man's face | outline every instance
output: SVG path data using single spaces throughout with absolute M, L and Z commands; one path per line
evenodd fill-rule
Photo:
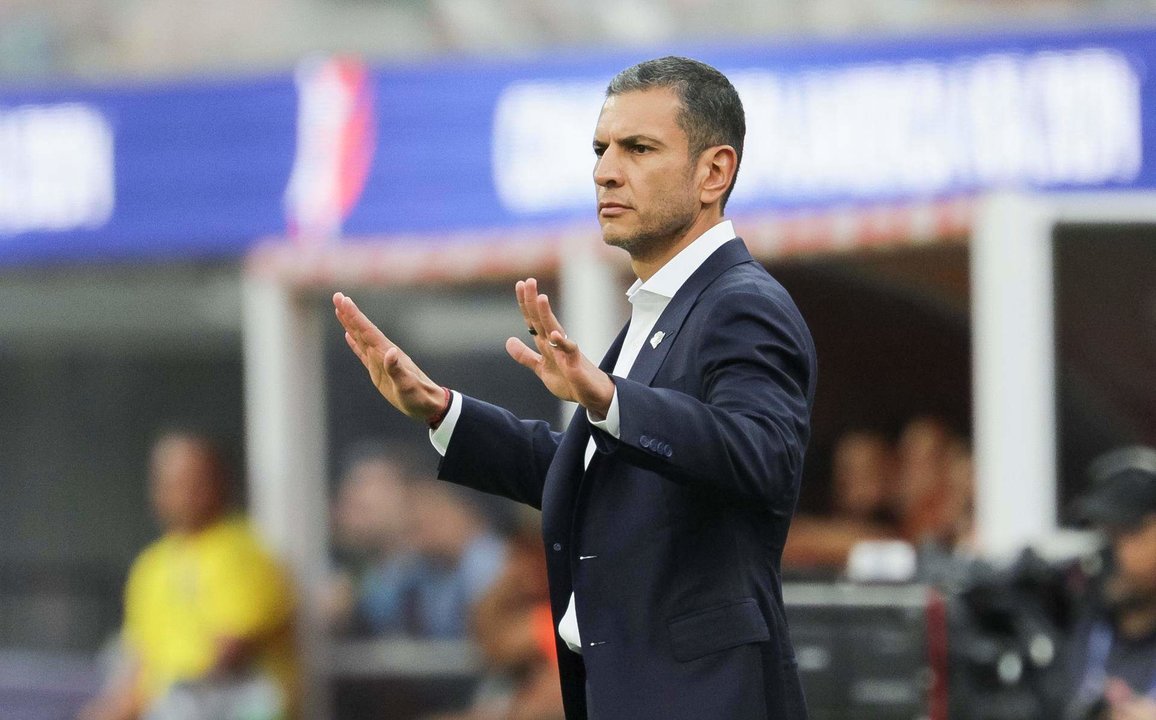
M 682 105 L 676 93 L 667 87 L 612 95 L 605 100 L 594 134 L 594 147 L 597 157 L 593 174 L 597 191 L 599 220 L 605 243 L 627 250 L 633 257 L 644 257 L 661 251 L 691 226 L 701 208 L 694 164 L 689 156 L 688 137 L 676 120 Z
M 477 520 L 463 501 L 457 498 L 448 490 L 435 481 L 426 480 L 415 484 L 410 495 L 409 511 L 412 523 L 408 539 L 416 549 L 431 559 L 444 561 L 453 564 L 459 560 L 476 533 Z
M 1114 533 L 1112 539 L 1115 567 L 1106 589 L 1110 601 L 1118 605 L 1126 605 L 1136 603 L 1149 604 L 1156 600 L 1156 514 L 1150 514 L 1139 527 Z
M 390 549 L 400 542 L 406 528 L 406 481 L 401 469 L 384 458 L 370 458 L 361 461 L 352 467 L 341 485 L 333 513 L 335 541 L 343 548 L 373 554 Z
M 159 521 L 165 529 L 180 532 L 193 532 L 207 525 L 222 511 L 223 489 L 218 466 L 210 450 L 204 444 L 191 439 L 175 436 L 163 439 L 154 447 L 150 465 L 152 502 Z
M 885 439 L 864 433 L 854 433 L 842 439 L 836 446 L 833 463 L 835 494 L 834 501 L 838 510 L 854 517 L 863 518 L 887 506 L 891 501 L 891 487 L 893 483 L 895 470 L 892 451 Z

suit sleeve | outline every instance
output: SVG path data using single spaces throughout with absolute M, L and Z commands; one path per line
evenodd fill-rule
M 790 512 L 796 497 L 809 428 L 816 369 L 814 346 L 802 317 L 789 299 L 772 294 L 747 291 L 727 293 L 695 309 L 707 313 L 705 322 L 696 323 L 697 337 L 679 337 L 677 341 L 692 343 L 691 357 L 681 390 L 649 386 L 628 379 L 615 377 L 620 413 L 620 434 L 618 440 L 598 430 L 594 435 L 600 452 L 621 453 L 627 462 L 656 471 L 676 481 L 689 484 L 733 500 L 758 503 Z
M 446 452 L 439 465 L 438 478 L 518 501 L 540 510 L 545 477 L 558 446 L 561 435 L 552 431 L 548 423 L 538 420 L 531 421 L 521 420 L 505 409 L 463 395 L 461 413 Z

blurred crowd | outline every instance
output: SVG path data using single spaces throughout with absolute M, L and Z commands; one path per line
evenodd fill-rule
M 434 480 L 420 464 L 407 461 L 407 450 L 376 443 L 357 448 L 350 455 L 336 491 L 332 512 L 334 570 L 326 596 L 325 610 L 332 631 L 343 637 L 469 640 L 479 649 L 483 674 L 472 707 L 453 714 L 439 715 L 437 720 L 551 720 L 563 718 L 561 692 L 557 677 L 554 636 L 539 523 L 536 512 L 526 511 L 511 517 L 512 509 L 472 490 Z
M 450 639 L 486 635 L 494 618 L 479 620 L 479 609 L 490 607 L 507 588 L 514 570 L 535 576 L 516 580 L 516 584 L 536 588 L 545 600 L 544 575 L 525 556 L 537 543 L 511 532 L 510 521 L 489 499 L 475 492 L 435 480 L 405 460 L 406 452 L 379 444 L 352 452 L 336 490 L 332 513 L 335 571 L 326 595 L 326 608 L 332 630 L 347 637 L 400 637 Z M 843 575 L 855 548 L 876 543 L 904 542 L 915 554 L 927 548 L 949 553 L 972 552 L 974 482 L 971 452 L 966 439 L 941 420 L 930 416 L 911 419 L 894 440 L 874 430 L 850 430 L 832 446 L 829 513 L 799 513 L 793 522 L 783 557 L 784 570 L 795 575 L 834 577 Z M 503 644 L 490 638 L 490 647 Z
M 513 517 L 484 495 L 435 480 L 407 460 L 406 451 L 375 442 L 352 451 L 337 486 L 332 509 L 333 571 L 324 594 L 324 611 L 331 630 L 338 637 L 469 641 L 479 650 L 481 679 L 472 706 L 438 720 L 555 720 L 563 717 L 542 545 L 536 512 Z M 110 655 L 108 678 L 104 690 L 80 711 L 80 720 L 298 720 L 298 681 L 292 629 L 297 597 L 287 572 L 261 542 L 237 509 L 231 470 L 216 440 L 195 430 L 180 429 L 163 432 L 153 445 L 149 469 L 149 493 L 162 536 L 143 550 L 133 564 L 125 590 L 125 625 Z
M 477 493 L 415 474 L 396 455 L 368 449 L 350 462 L 341 480 L 332 512 L 332 522 L 336 570 L 328 595 L 327 612 L 333 630 L 345 635 L 399 636 L 447 639 L 464 637 L 468 612 L 491 587 L 506 561 L 506 548 L 484 506 L 485 499 Z
M 870 550 L 873 544 L 897 541 L 908 544 L 914 552 L 926 548 L 952 553 L 971 551 L 973 544 L 974 477 L 971 452 L 966 440 L 940 419 L 928 416 L 909 420 L 895 441 L 874 430 L 850 430 L 837 439 L 831 457 L 830 512 L 825 514 L 796 514 L 782 558 L 786 573 L 827 575 L 843 573 L 857 546 Z
M 464 641 L 478 648 L 482 675 L 471 706 L 435 720 L 550 720 L 563 717 L 555 645 L 538 517 L 476 492 L 433 479 L 429 462 L 417 449 L 374 440 L 349 448 L 334 488 L 331 512 L 331 574 L 323 593 L 323 613 L 332 634 L 342 638 Z M 162 434 L 154 445 L 150 467 L 150 495 L 163 535 L 134 562 L 126 593 L 126 620 L 117 668 L 105 692 L 84 710 L 84 719 L 228 720 L 245 707 L 246 717 L 282 720 L 294 717 L 295 668 L 286 644 L 295 602 L 287 575 L 251 532 L 231 501 L 231 474 L 218 447 L 208 436 L 180 429 Z M 933 417 L 910 421 L 895 442 L 874 431 L 854 430 L 841 437 L 832 450 L 831 513 L 797 516 L 786 549 L 783 563 L 788 572 L 842 574 L 855 547 L 880 541 L 900 541 L 955 551 L 970 543 L 972 484 L 970 453 L 964 440 Z M 266 708 L 254 715 L 253 704 Z
M 560 720 L 564 718 L 539 516 L 432 478 L 427 461 L 413 462 L 412 449 L 375 441 L 351 450 L 333 490 L 331 568 L 323 609 L 331 632 L 339 638 L 458 641 L 477 648 L 479 678 L 466 706 L 425 720 Z M 82 720 L 297 720 L 298 669 L 292 643 L 296 596 L 288 575 L 235 509 L 233 476 L 218 446 L 209 437 L 184 429 L 161 433 L 151 450 L 149 493 L 163 535 L 136 558 L 127 582 L 124 628 L 106 689 L 79 714 Z M 1023 655 L 1034 668 L 1032 708 L 1014 717 L 1083 720 L 1156 720 L 1156 636 L 1156 449 L 1126 448 L 1103 456 L 1090 470 L 1090 486 L 1074 512 L 1107 540 L 1100 569 L 1064 576 L 1062 592 L 1025 593 L 1030 583 L 978 584 L 962 598 L 975 607 L 953 625 L 955 682 L 970 689 L 958 717 L 1004 718 L 1008 691 L 1024 685 L 1025 670 L 984 690 L 967 673 L 971 666 L 987 668 L 988 645 Z M 956 558 L 974 568 L 972 455 L 965 439 L 940 419 L 919 416 L 906 424 L 894 439 L 874 430 L 850 429 L 832 445 L 830 512 L 797 515 L 782 558 L 786 575 L 892 581 L 913 579 L 924 555 Z M 877 577 L 856 576 L 856 557 L 863 552 L 894 556 L 894 547 L 908 548 L 907 576 L 895 577 L 884 562 Z M 1079 599 L 1073 610 L 1058 613 L 1062 595 Z M 991 700 L 992 714 L 975 713 L 977 698 Z
M 375 443 L 351 451 L 335 491 L 332 512 L 334 571 L 325 608 L 333 631 L 345 637 L 468 639 L 480 649 L 485 675 L 473 708 L 437 720 L 494 720 L 561 717 L 561 703 L 555 674 L 554 641 L 539 530 L 533 513 L 511 520 L 483 495 L 431 479 L 427 462 L 411 462 L 406 449 Z M 969 553 L 971 548 L 973 487 L 971 451 L 965 439 L 937 417 L 917 417 L 906 424 L 894 440 L 874 430 L 849 430 L 834 444 L 831 457 L 830 512 L 797 515 L 782 559 L 787 576 L 846 577 L 852 552 L 901 542 L 910 548 L 912 557 L 928 549 L 943 553 Z

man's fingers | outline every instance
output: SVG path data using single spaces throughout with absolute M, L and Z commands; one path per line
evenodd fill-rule
M 516 284 L 516 294 L 520 310 L 530 335 L 535 337 L 535 343 L 541 351 L 543 347 L 541 343 L 545 342 L 550 332 L 553 328 L 547 318 L 542 315 L 539 309 L 539 300 L 542 296 L 538 291 L 536 278 L 528 278 Z
M 351 298 L 340 293 L 335 293 L 334 300 L 335 308 L 338 319 L 348 331 L 355 333 L 364 333 L 368 331 L 381 332 L 357 306 Z
M 537 297 L 538 314 L 541 320 L 547 339 L 547 343 L 551 348 L 569 355 L 578 351 L 577 343 L 569 339 L 559 320 L 553 312 L 547 295 L 542 294 Z
M 568 355 L 578 351 L 578 347 L 576 342 L 568 338 L 564 332 L 556 330 L 550 334 L 548 341 L 548 345 L 556 351 L 562 352 Z
M 536 299 L 537 313 L 541 324 L 540 331 L 544 331 L 544 335 L 551 336 L 556 332 L 565 338 L 565 331 L 552 310 L 548 296 L 544 294 L 539 294 Z
M 349 329 L 357 324 L 356 320 L 356 316 L 361 314 L 353 300 L 339 292 L 334 295 L 333 300 L 337 316 L 340 322 Z
M 375 387 L 393 406 L 408 416 L 417 419 L 426 419 L 444 404 L 443 388 L 434 384 L 429 378 L 400 348 L 390 341 L 347 295 L 337 292 L 332 297 L 338 319 L 346 331 L 344 335 L 347 344 L 366 368 Z
M 521 313 L 525 321 L 529 324 L 529 317 L 525 300 L 525 294 L 526 282 L 523 280 L 519 280 L 515 286 L 515 293 L 518 306 Z
M 536 371 L 541 361 L 541 356 L 530 348 L 518 338 L 510 337 L 506 342 L 505 347 L 510 357 L 523 366 Z
M 392 377 L 400 372 L 401 351 L 361 312 L 352 299 L 339 292 L 332 296 L 337 317 L 346 330 L 345 339 L 348 345 L 365 367 L 373 373 L 376 362 L 374 355 L 380 353 L 382 370 Z
M 333 298 L 336 315 L 339 321 L 345 329 L 360 346 L 364 353 L 371 348 L 376 348 L 383 352 L 397 347 L 357 306 L 352 299 L 339 292 Z
M 345 340 L 351 349 L 363 364 L 367 364 L 367 359 L 361 346 L 347 330 L 344 335 Z
M 335 311 L 337 318 L 344 328 L 357 339 L 361 340 L 360 336 L 364 334 L 365 326 L 373 324 L 359 310 L 350 298 L 339 293 L 334 297 Z
M 524 307 L 524 316 L 531 327 L 535 328 L 540 335 L 545 335 L 541 319 L 538 312 L 538 304 L 537 299 L 539 296 L 537 282 L 535 278 L 528 278 L 524 283 L 523 299 Z
M 399 348 L 392 346 L 383 354 L 383 362 L 385 370 L 390 376 L 396 378 L 402 374 L 405 370 L 402 365 L 402 354 Z
M 516 283 L 515 292 L 519 310 L 530 334 L 537 336 L 538 330 L 534 323 L 527 304 L 527 280 L 521 280 Z
M 361 343 L 350 333 L 346 331 L 345 336 L 346 342 L 366 369 L 370 371 L 370 377 L 376 382 L 377 378 L 375 364 L 369 349 Z M 382 356 L 381 368 L 384 372 L 392 377 L 396 377 L 399 373 L 400 361 L 399 363 L 400 350 L 395 346 L 386 350 Z

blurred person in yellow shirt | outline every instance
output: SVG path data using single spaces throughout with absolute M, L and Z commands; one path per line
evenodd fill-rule
M 284 720 L 295 716 L 296 670 L 293 642 L 293 598 L 288 578 L 240 517 L 229 511 L 230 477 L 221 453 L 210 439 L 194 433 L 178 431 L 163 434 L 153 447 L 150 465 L 151 501 L 165 534 L 141 553 L 131 568 L 126 590 L 123 639 L 131 670 L 81 711 L 82 720 Z

